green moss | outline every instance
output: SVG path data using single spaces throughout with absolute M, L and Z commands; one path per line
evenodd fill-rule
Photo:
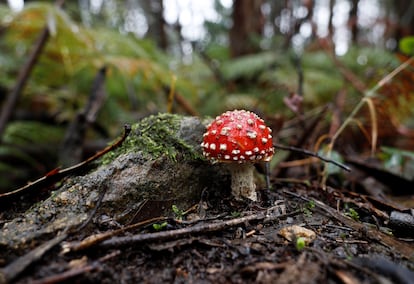
M 201 153 L 190 144 L 183 140 L 178 134 L 183 117 L 178 115 L 165 113 L 160 113 L 160 114 L 150 116 L 133 125 L 131 133 L 120 147 L 104 156 L 102 163 L 106 165 L 122 154 L 132 152 L 141 152 L 146 156 L 155 159 L 161 156 L 165 156 L 174 161 L 179 157 L 183 159 L 192 159 L 201 158 Z

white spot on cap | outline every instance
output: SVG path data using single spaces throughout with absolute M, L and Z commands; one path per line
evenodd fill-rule
M 204 143 L 204 148 L 208 149 L 207 148 L 209 147 L 209 143 L 207 142 Z
M 245 160 L 245 158 L 242 154 L 240 157 L 241 160 Z
M 239 159 L 237 158 L 239 157 L 235 156 L 234 155 L 233 160 L 237 161 Z
M 248 124 L 252 126 L 254 123 L 254 121 L 253 120 L 249 118 L 247 121 Z
M 249 158 L 251 160 L 255 160 L 256 158 L 256 156 L 254 155 Z
M 223 135 L 227 136 L 229 135 L 229 131 L 232 129 L 229 127 L 223 127 L 221 130 L 220 134 Z
M 266 129 L 266 126 L 262 124 L 258 126 L 260 127 L 259 128 L 262 130 Z
M 257 147 L 256 146 L 253 150 L 253 152 L 258 153 L 259 152 L 259 148 Z
M 268 141 L 268 139 L 266 138 L 262 138 L 261 140 L 263 144 L 266 144 Z
M 253 154 L 252 151 L 245 151 L 245 153 L 248 157 L 249 156 Z
M 222 120 L 218 119 L 217 121 L 216 119 L 216 124 L 219 125 L 220 125 L 224 122 Z
M 223 151 L 227 150 L 227 145 L 225 144 L 220 144 L 219 149 Z
M 272 139 L 272 135 L 269 134 L 268 137 L 268 139 Z
M 204 133 L 203 136 L 204 137 L 208 136 L 209 134 L 208 130 L 207 132 Z
M 212 150 L 215 150 L 216 148 L 216 144 L 212 143 L 211 143 L 209 148 Z
M 224 159 L 227 160 L 231 159 L 230 158 L 230 155 L 224 155 Z
M 241 124 L 237 124 L 236 128 L 239 130 L 243 129 L 242 128 L 242 125 Z
M 239 154 L 240 152 L 240 150 L 234 149 L 233 151 L 232 149 L 232 154 L 235 155 Z
M 253 139 L 255 139 L 257 137 L 257 133 L 254 131 L 247 131 L 246 135 L 250 138 Z
M 214 135 L 218 132 L 216 131 L 218 130 L 214 129 L 210 132 Z

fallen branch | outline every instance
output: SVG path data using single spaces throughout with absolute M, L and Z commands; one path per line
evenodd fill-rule
M 65 253 L 83 250 L 98 245 L 104 247 L 116 247 L 125 245 L 129 245 L 146 241 L 148 242 L 153 241 L 173 239 L 188 235 L 201 233 L 218 231 L 251 221 L 258 221 L 262 220 L 266 223 L 282 218 L 298 214 L 300 211 L 294 211 L 290 213 L 280 213 L 280 204 L 255 214 L 230 220 L 217 222 L 200 224 L 189 227 L 173 230 L 151 233 L 147 233 L 124 237 L 114 237 L 114 236 L 131 229 L 135 229 L 144 225 L 169 219 L 165 217 L 154 218 L 116 230 L 90 236 L 82 241 L 80 242 L 68 242 L 62 245 L 62 252 Z
M 123 228 L 98 234 L 92 235 L 83 240 L 79 242 L 67 242 L 62 245 L 62 253 L 64 254 L 77 251 L 83 250 L 98 244 L 110 238 L 120 234 L 124 232 L 144 226 L 153 223 L 168 220 L 168 217 L 155 217 L 157 218 L 152 218 L 148 220 L 131 225 L 127 226 Z
M 99 246 L 104 248 L 117 247 L 128 245 L 129 246 L 143 242 L 160 241 L 174 239 L 185 236 L 203 233 L 219 231 L 242 224 L 253 221 L 262 221 L 263 223 L 267 223 L 279 219 L 295 215 L 301 212 L 300 210 L 294 211 L 290 213 L 282 214 L 279 213 L 279 206 L 274 206 L 258 213 L 239 218 L 223 221 L 211 223 L 195 225 L 195 226 L 173 230 L 150 233 L 139 234 L 130 236 L 116 237 L 103 241 Z
M 117 250 L 108 254 L 89 264 L 78 267 L 73 268 L 64 272 L 60 274 L 50 276 L 31 282 L 33 284 L 45 284 L 60 283 L 68 280 L 79 275 L 94 271 L 99 269 L 101 265 L 101 263 L 106 261 L 119 255 L 121 251 Z
M 61 242 L 67 237 L 67 232 L 60 233 L 56 237 L 37 247 L 28 253 L 20 257 L 5 267 L 0 269 L 0 283 L 8 283 L 14 279 L 24 271 L 28 266 L 32 264 L 38 260 L 48 251 L 55 246 Z

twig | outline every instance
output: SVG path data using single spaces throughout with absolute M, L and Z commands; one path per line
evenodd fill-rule
M 167 98 L 167 111 L 168 113 L 172 113 L 173 111 L 173 106 L 175 91 L 176 81 L 177 79 L 175 75 L 172 75 L 171 82 L 169 89 L 168 95 Z
M 199 114 L 189 103 L 185 98 L 178 93 L 176 92 L 174 96 L 174 98 L 178 105 L 179 105 L 185 110 L 187 114 L 194 116 L 199 116 Z
M 173 100 L 179 105 L 180 105 L 187 114 L 194 116 L 199 116 L 198 112 L 194 109 L 186 99 L 177 92 L 173 90 L 168 86 L 164 86 L 164 90 L 167 96 L 167 99 L 170 101 L 171 99 L 171 103 L 169 102 L 170 103 L 167 104 L 172 105 L 172 99 Z
M 302 97 L 303 97 L 304 94 L 303 89 L 304 75 L 302 65 L 301 56 L 298 54 L 296 52 L 293 58 L 294 64 L 295 65 L 298 77 L 298 81 L 297 94 Z
M 211 71 L 217 81 L 223 86 L 227 84 L 226 80 L 221 71 L 217 63 L 211 58 L 208 55 L 203 49 L 202 47 L 198 46 L 194 43 L 192 43 L 194 51 L 197 53 Z
M 294 143 L 294 147 L 299 147 L 303 145 L 320 122 L 322 117 L 323 117 L 328 109 L 328 108 L 329 107 L 325 106 L 319 111 L 318 110 L 316 117 L 315 117 L 311 120 L 311 118 L 309 115 L 309 121 L 310 119 L 311 121 L 307 127 L 298 138 L 296 143 Z M 282 168 L 278 169 L 277 169 L 274 175 L 280 177 L 280 176 L 284 176 L 286 172 L 286 169 Z M 295 156 L 293 154 L 294 151 L 290 151 L 288 155 L 284 160 L 284 161 L 288 161 L 294 159 Z M 301 115 L 296 118 L 295 121 L 298 121 L 301 125 L 302 117 L 306 119 L 306 115 Z
M 87 128 L 91 125 L 95 123 L 98 111 L 100 110 L 103 104 L 106 94 L 104 86 L 107 67 L 105 66 L 100 68 L 95 77 L 89 97 L 84 109 L 79 111 L 69 125 L 59 151 L 59 163 L 64 166 L 69 166 L 78 163 L 82 160 L 82 146 L 84 143 Z
M 122 137 L 117 141 L 113 144 L 108 146 L 101 151 L 92 156 L 84 161 L 71 167 L 62 170 L 58 169 L 53 170 L 44 176 L 35 181 L 28 184 L 13 191 L 7 192 L 0 195 L 0 201 L 2 201 L 8 197 L 14 197 L 17 195 L 22 193 L 27 190 L 37 188 L 44 188 L 49 185 L 60 180 L 65 177 L 74 173 L 82 169 L 86 165 L 91 162 L 99 158 L 105 154 L 120 146 L 124 141 L 131 131 L 131 125 L 124 125 L 124 133 Z
M 4 104 L 0 114 L 0 140 L 2 139 L 3 133 L 13 111 L 15 111 L 15 107 L 18 101 L 19 97 L 23 90 L 30 76 L 31 72 L 36 64 L 41 53 L 48 40 L 50 33 L 48 25 L 45 25 L 38 38 L 34 44 L 31 52 L 28 57 L 28 59 L 22 68 L 21 68 L 17 78 L 17 81 L 13 89 L 9 94 Z M 63 0 L 57 0 L 54 4 L 58 7 L 62 7 L 65 1 Z
M 168 220 L 170 218 L 164 217 L 156 217 L 134 224 L 112 231 L 110 231 L 93 235 L 90 236 L 80 242 L 68 242 L 62 245 L 62 253 L 64 254 L 77 251 L 83 250 L 98 244 L 110 238 L 120 234 L 124 232 L 144 226 L 156 222 Z
M 28 253 L 20 257 L 5 267 L 0 269 L 0 283 L 8 283 L 14 279 L 19 275 L 30 265 L 41 258 L 45 253 L 56 245 L 63 241 L 67 236 L 66 229 L 64 232 L 56 236 L 56 237 L 37 247 Z
M 273 146 L 278 149 L 286 150 L 290 151 L 304 154 L 310 156 L 315 157 L 325 162 L 334 164 L 335 165 L 349 172 L 351 169 L 347 166 L 343 164 L 328 158 L 320 156 L 320 155 L 314 152 L 307 150 L 298 148 L 291 146 L 286 146 L 278 144 L 274 144 Z
M 339 72 L 341 73 L 345 80 L 346 80 L 358 91 L 364 94 L 367 89 L 367 88 L 364 82 L 362 81 L 349 69 L 337 58 L 333 50 L 325 46 L 327 45 L 322 44 L 321 45 L 327 54 L 331 59 L 338 69 Z
M 110 253 L 87 265 L 82 266 L 73 268 L 60 274 L 50 276 L 31 282 L 33 284 L 45 284 L 60 283 L 64 281 L 68 280 L 76 276 L 89 272 L 93 271 L 98 269 L 102 262 L 104 262 L 119 255 L 121 251 L 117 250 L 115 251 Z
M 299 210 L 286 214 L 274 214 L 275 207 L 270 208 L 261 212 L 247 216 L 224 221 L 197 225 L 189 227 L 173 230 L 151 233 L 139 234 L 131 236 L 117 237 L 105 241 L 100 244 L 101 247 L 116 247 L 128 245 L 133 245 L 139 243 L 151 241 L 159 241 L 178 238 L 183 236 L 217 231 L 236 226 L 251 221 L 262 221 L 265 223 L 297 214 L 301 211 Z

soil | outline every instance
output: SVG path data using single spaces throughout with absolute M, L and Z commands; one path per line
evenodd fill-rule
M 324 190 L 313 186 L 274 184 L 279 189 L 272 191 L 260 190 L 262 203 L 236 202 L 230 196 L 212 197 L 205 194 L 203 199 L 186 213 L 176 208 L 174 214 L 163 219 L 151 220 L 127 231 L 76 250 L 79 241 L 99 233 L 114 231 L 121 225 L 96 215 L 85 227 L 68 232 L 64 241 L 60 240 L 48 250 L 42 251 L 40 259 L 30 258 L 31 265 L 12 279 L 9 265 L 1 270 L 3 280 L 19 283 L 223 283 L 414 283 L 413 239 L 396 237 L 386 228 L 378 210 L 368 210 L 368 203 L 358 206 L 354 195 L 354 202 L 343 203 L 350 193 L 329 188 Z M 307 235 L 280 236 L 280 229 L 295 225 L 314 231 L 316 237 L 304 245 L 299 238 Z M 28 246 L 24 251 L 14 251 L 9 248 L 6 255 L 0 256 L 3 262 L 23 260 L 23 255 L 37 248 Z M 43 243 L 50 242 L 52 236 Z M 137 210 L 136 215 L 144 213 Z

